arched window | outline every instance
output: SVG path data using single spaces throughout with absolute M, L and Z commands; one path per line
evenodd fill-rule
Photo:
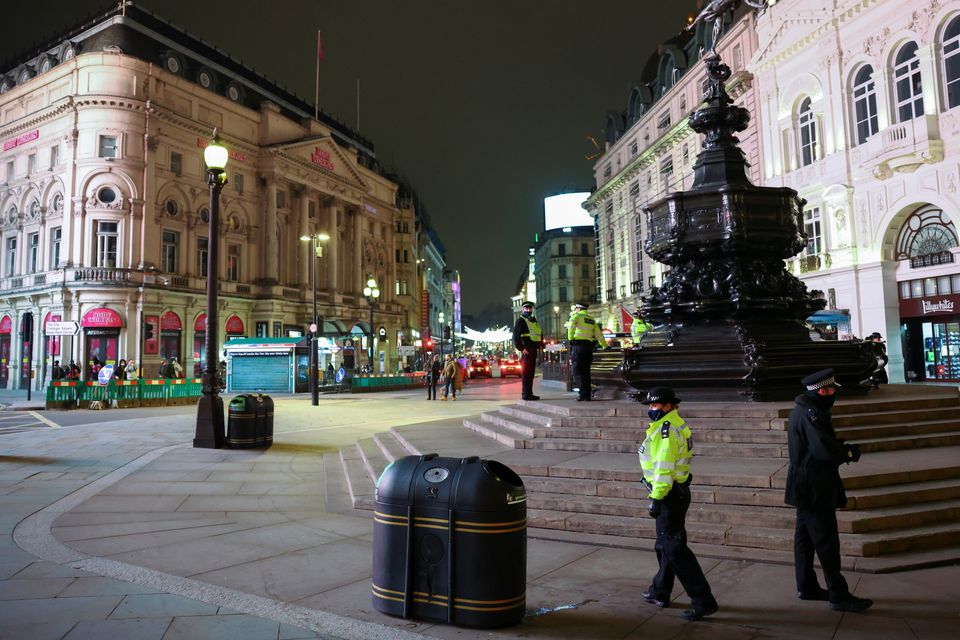
M 671 56 L 667 56 L 664 62 L 661 77 L 662 86 L 663 88 L 662 93 L 664 93 L 673 86 L 675 79 L 675 64 Z
M 800 145 L 800 154 L 801 166 L 806 166 L 813 163 L 816 159 L 817 134 L 815 117 L 811 107 L 811 98 L 805 98 L 801 104 L 798 113 L 798 130 Z
M 924 256 L 940 254 L 958 246 L 958 237 L 956 228 L 947 215 L 940 209 L 930 206 L 926 206 L 916 211 L 906 220 L 901 228 L 897 243 L 896 260 L 912 259 Z
M 944 32 L 942 48 L 943 54 L 943 63 L 944 85 L 947 105 L 948 109 L 960 105 L 960 15 L 950 22 Z
M 878 129 L 877 102 L 873 67 L 865 64 L 857 73 L 854 79 L 853 91 L 854 101 L 854 114 L 856 138 L 856 144 L 862 144 L 871 136 L 877 133 Z
M 894 73 L 895 99 L 898 122 L 906 122 L 923 114 L 923 105 L 922 86 L 919 59 L 917 55 L 918 45 L 913 42 L 909 42 L 902 46 L 895 58 Z

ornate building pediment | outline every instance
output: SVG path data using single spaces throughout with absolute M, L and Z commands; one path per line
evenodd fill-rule
M 350 187 L 367 193 L 370 188 L 356 167 L 356 160 L 346 153 L 329 137 L 325 136 L 274 146 L 278 157 L 297 164 L 301 167 L 309 167 L 328 177 L 336 178 L 340 182 Z

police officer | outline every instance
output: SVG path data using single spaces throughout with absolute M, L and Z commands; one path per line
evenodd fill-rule
M 837 611 L 861 612 L 873 605 L 871 600 L 852 596 L 841 573 L 839 536 L 835 510 L 846 505 L 845 491 L 838 469 L 841 463 L 858 461 L 861 453 L 856 445 L 849 445 L 835 435 L 831 415 L 837 387 L 833 369 L 824 369 L 801 379 L 806 391 L 795 399 L 796 404 L 788 419 L 789 463 L 784 502 L 797 508 L 794 542 L 795 569 L 798 598 L 805 600 L 829 601 L 830 608 Z M 827 587 L 820 587 L 814 569 L 814 551 L 820 561 Z
M 604 345 L 604 337 L 600 325 L 585 311 L 588 305 L 584 303 L 577 303 L 569 321 L 568 335 L 574 379 L 579 388 L 577 401 L 590 401 L 592 391 L 590 370 L 592 363 L 594 350 L 598 344 Z
M 641 595 L 644 600 L 661 608 L 668 608 L 676 576 L 691 599 L 692 607 L 681 614 L 688 621 L 698 620 L 717 612 L 719 608 L 697 559 L 688 546 L 685 528 L 685 517 L 691 502 L 690 486 L 691 482 L 692 436 L 690 430 L 678 413 L 679 399 L 669 387 L 652 387 L 648 392 L 644 402 L 648 407 L 650 423 L 638 452 L 644 477 L 643 483 L 650 491 L 649 514 L 656 519 L 656 540 L 655 547 L 660 569 L 653 579 L 650 588 Z
M 526 400 L 540 400 L 539 396 L 534 395 L 532 390 L 537 357 L 542 345 L 542 333 L 541 328 L 533 314 L 534 302 L 526 301 L 522 303 L 521 314 L 517 320 L 513 329 L 513 342 L 515 347 L 521 354 L 521 399 Z
M 642 316 L 642 311 L 638 308 L 633 315 L 634 316 L 634 320 L 631 326 L 631 336 L 634 346 L 636 347 L 640 346 L 640 342 L 643 334 L 652 329 L 653 325 L 647 322 Z

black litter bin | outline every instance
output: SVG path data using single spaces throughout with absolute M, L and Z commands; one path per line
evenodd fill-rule
M 257 447 L 269 447 L 272 445 L 274 429 L 274 402 L 271 397 L 261 394 L 257 394 L 254 398 L 254 404 L 256 411 L 255 442 Z
M 227 446 L 231 448 L 262 448 L 271 446 L 273 438 L 273 414 L 274 404 L 272 398 L 262 395 L 242 394 L 237 396 L 230 402 L 228 410 L 227 435 Z
M 471 627 L 502 627 L 520 623 L 525 611 L 526 559 L 526 495 L 521 478 L 502 463 L 472 457 L 460 459 L 428 455 L 399 458 L 384 471 L 377 484 L 374 524 L 372 593 L 373 607 L 386 614 Z

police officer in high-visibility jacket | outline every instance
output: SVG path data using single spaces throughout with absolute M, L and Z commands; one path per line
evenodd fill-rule
M 653 325 L 649 323 L 642 317 L 642 313 L 640 309 L 637 309 L 633 315 L 634 316 L 634 320 L 631 326 L 631 336 L 634 346 L 636 347 L 640 346 L 641 339 L 644 333 L 653 329 Z
M 541 327 L 533 314 L 534 302 L 526 301 L 522 304 L 520 317 L 516 321 L 513 331 L 513 340 L 515 348 L 521 353 L 521 400 L 540 400 L 539 396 L 533 394 L 533 383 L 537 358 L 539 352 L 542 347 L 542 334 Z
M 669 607 L 675 577 L 679 579 L 691 600 L 692 606 L 680 615 L 689 622 L 717 613 L 719 607 L 695 555 L 688 547 L 685 526 L 685 517 L 691 502 L 690 486 L 691 482 L 692 436 L 690 430 L 678 413 L 679 399 L 669 387 L 652 387 L 643 402 L 648 406 L 648 414 L 651 421 L 638 451 L 644 478 L 643 482 L 650 492 L 649 514 L 656 519 L 656 538 L 655 549 L 660 567 L 648 590 L 640 594 L 644 600 L 661 608 Z
M 568 338 L 570 349 L 572 367 L 575 383 L 579 386 L 577 401 L 590 401 L 592 392 L 590 368 L 592 364 L 594 350 L 598 344 L 602 346 L 605 342 L 601 327 L 586 311 L 588 305 L 584 303 L 577 303 L 569 321 Z

